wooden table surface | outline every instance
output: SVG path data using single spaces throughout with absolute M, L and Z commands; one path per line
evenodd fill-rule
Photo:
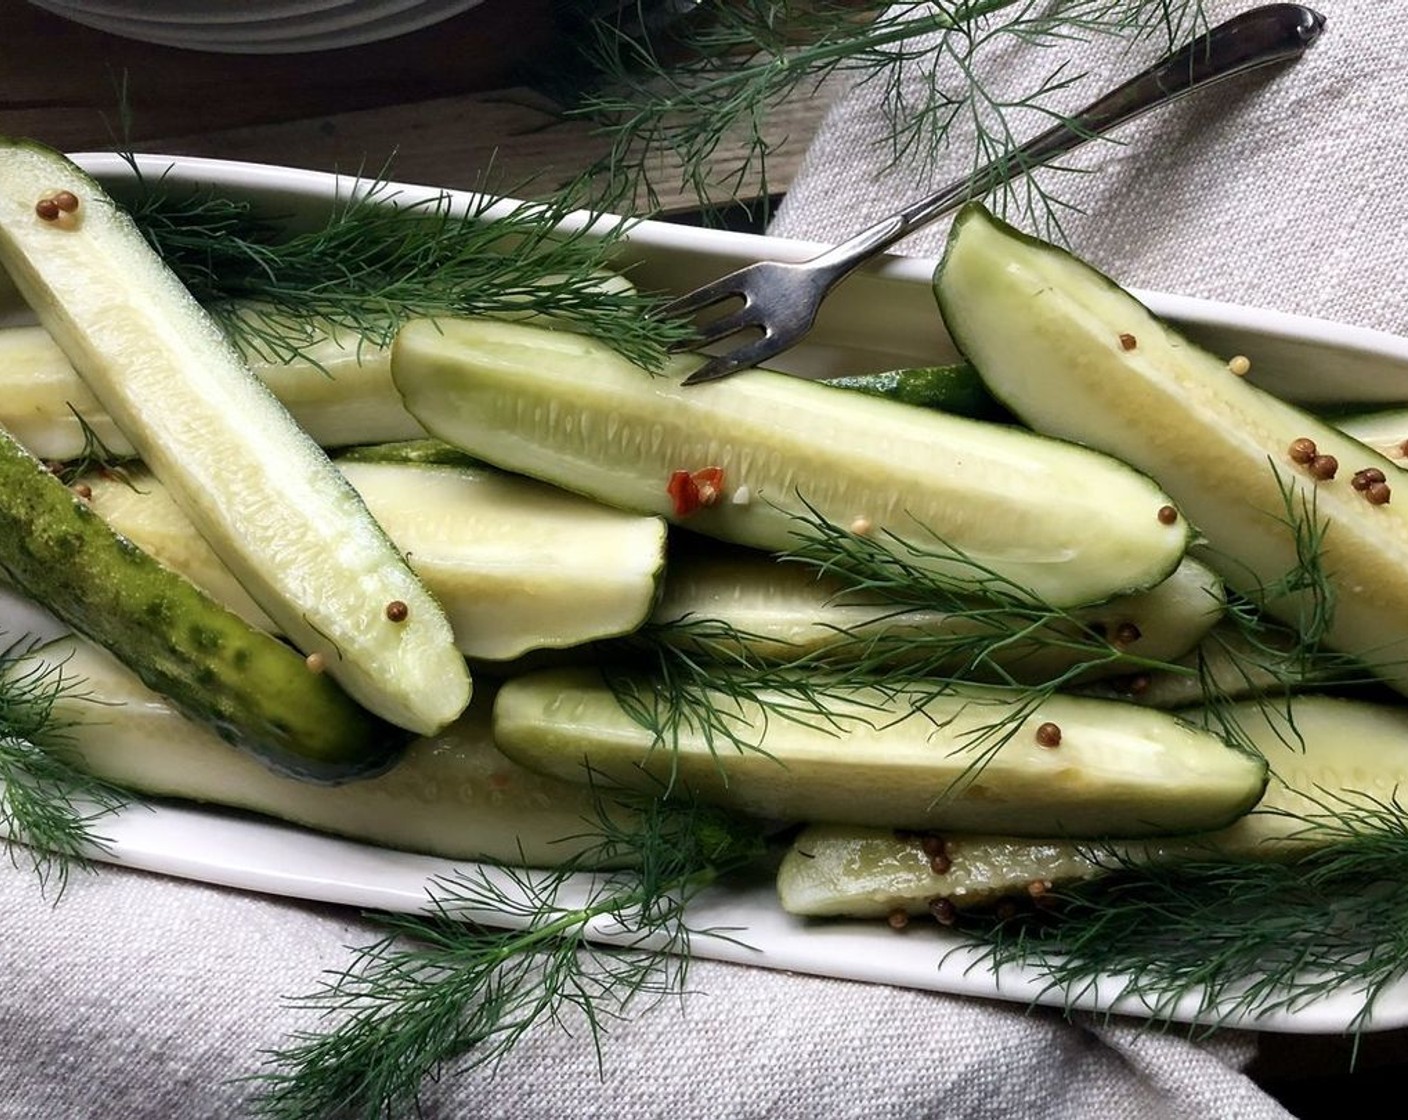
M 93 30 L 17 0 L 0 0 L 0 135 L 31 137 L 68 152 L 123 147 L 132 150 L 290 164 L 325 171 L 386 173 L 398 180 L 456 188 L 481 186 L 492 164 L 493 183 L 558 182 L 585 167 L 606 148 L 588 122 L 563 120 L 551 102 L 529 85 L 535 67 L 551 64 L 564 43 L 549 0 L 486 0 L 456 17 L 416 32 L 364 46 L 302 54 L 220 54 L 164 47 Z M 780 143 L 767 168 L 770 188 L 785 189 L 825 106 L 814 98 L 775 111 L 766 130 Z M 669 211 L 696 203 L 664 178 L 662 207 Z

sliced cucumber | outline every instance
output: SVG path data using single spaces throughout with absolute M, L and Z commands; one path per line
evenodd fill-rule
M 250 367 L 316 442 L 328 448 L 413 439 L 424 435 L 424 429 L 407 413 L 390 379 L 389 350 L 335 331 L 309 326 L 311 341 L 304 355 L 280 361 L 257 355 L 249 356 Z M 63 461 L 77 458 L 85 452 L 85 422 L 108 449 L 121 456 L 133 455 L 132 446 L 79 376 L 59 346 L 42 326 L 0 328 L 0 422 L 28 449 L 41 458 Z
M 154 253 L 130 221 L 87 175 L 57 153 L 28 143 L 0 143 L 0 262 L 107 411 L 253 598 L 304 653 L 320 655 L 330 674 L 367 708 L 408 729 L 429 733 L 449 723 L 469 701 L 469 677 L 441 609 L 410 571 L 347 483 L 252 373 L 219 329 Z M 71 213 L 57 208 L 56 197 L 77 202 Z
M 149 796 L 211 803 L 251 811 L 368 843 L 455 859 L 485 859 L 532 866 L 552 866 L 579 855 L 600 812 L 595 793 L 581 786 L 541 777 L 512 763 L 495 749 L 490 732 L 491 691 L 480 697 L 462 717 L 436 736 L 415 741 L 387 773 L 332 789 L 272 773 L 189 721 L 103 651 L 76 639 L 63 639 L 9 664 L 8 673 L 58 674 L 72 686 L 56 694 L 54 715 L 69 724 L 72 757 L 85 769 L 124 788 Z
M 1222 616 L 1225 602 L 1221 580 L 1199 562 L 1187 558 L 1169 578 L 1149 590 L 1121 596 L 1100 605 L 1071 610 L 1040 626 L 1033 617 L 985 609 L 968 615 L 896 607 L 819 575 L 812 569 L 741 549 L 721 552 L 676 550 L 671 559 L 663 597 L 650 617 L 661 640 L 707 654 L 711 650 L 726 657 L 740 646 L 759 657 L 783 661 L 830 650 L 840 661 L 848 656 L 873 660 L 893 641 L 892 661 L 910 661 L 919 656 L 940 657 L 955 671 L 971 667 L 976 648 L 986 649 L 981 663 L 991 676 L 996 669 L 1016 680 L 1043 684 L 1086 664 L 1093 676 L 1131 673 L 1132 665 L 1171 661 L 1192 649 Z M 723 622 L 734 641 L 700 636 L 700 621 Z
M 167 695 L 178 709 L 215 730 L 221 737 L 283 769 L 327 780 L 351 777 L 387 765 L 403 737 L 359 707 L 328 677 L 312 672 L 298 653 L 216 604 L 193 585 L 115 533 L 49 471 L 0 430 L 0 573 L 71 626 L 121 657 L 148 686 Z
M 1394 409 L 1334 417 L 1332 422 L 1336 428 L 1358 441 L 1366 445 L 1401 468 L 1408 464 L 1408 409 Z
M 795 546 L 803 521 L 821 517 L 837 526 L 894 535 L 898 548 L 921 550 L 906 560 L 972 580 L 975 568 L 953 558 L 956 550 L 1024 593 L 1061 605 L 1092 602 L 1162 581 L 1180 561 L 1189 535 L 1183 519 L 1160 519 L 1170 500 L 1148 479 L 1101 455 L 1018 430 L 923 410 L 761 370 L 693 389 L 678 384 L 693 358 L 664 376 L 652 377 L 593 339 L 524 325 L 478 320 L 416 321 L 402 329 L 393 349 L 393 375 L 409 409 L 432 433 L 491 463 L 583 493 L 620 508 L 666 516 L 702 533 L 773 551 Z M 672 478 L 716 468 L 714 504 L 672 501 Z
M 1188 343 L 1110 280 L 1064 251 L 1023 236 L 972 205 L 957 217 L 935 282 L 939 303 L 952 335 L 998 397 L 1035 428 L 1085 443 L 1128 461 L 1157 478 L 1208 540 L 1207 558 L 1233 587 L 1254 596 L 1297 568 L 1308 537 L 1319 536 L 1319 557 L 1334 594 L 1334 617 L 1327 641 L 1333 648 L 1371 663 L 1395 688 L 1408 692 L 1408 494 L 1377 504 L 1354 482 L 1363 470 L 1379 470 L 1390 480 L 1378 496 L 1387 500 L 1397 467 L 1336 429 L 1250 385 L 1223 361 Z M 1282 597 L 1268 606 L 1293 626 L 1313 610 L 1308 591 Z M 1302 464 L 1305 439 L 1324 460 Z M 1333 479 L 1327 476 L 1330 457 L 1338 463 Z
M 561 648 L 631 632 L 643 623 L 655 602 L 665 563 L 665 525 L 660 519 L 623 513 L 537 482 L 483 467 L 339 460 L 339 467 L 450 618 L 458 648 L 470 658 L 505 661 L 532 649 Z M 253 603 L 158 481 L 139 467 L 126 471 L 126 477 L 84 476 L 92 509 L 111 526 L 253 624 L 276 634 L 279 627 Z
M 1019 835 L 1143 835 L 1204 830 L 1227 824 L 1255 805 L 1265 784 L 1265 763 L 1164 713 L 1122 704 L 1059 696 L 1023 711 L 1009 694 L 973 689 L 921 701 L 914 695 L 857 687 L 827 698 L 829 720 L 786 717 L 756 702 L 713 693 L 707 699 L 754 750 L 738 750 L 688 724 L 666 742 L 628 715 L 597 672 L 560 670 L 527 675 L 505 683 L 495 703 L 495 736 L 505 753 L 533 769 L 570 780 L 607 779 L 633 788 L 656 789 L 669 780 L 726 807 L 785 821 L 827 820 L 895 827 L 998 831 Z M 977 742 L 984 729 L 1011 719 L 1012 736 L 980 763 Z M 1043 746 L 1053 727 L 1060 745 Z
M 1293 702 L 1293 730 L 1278 712 L 1256 704 L 1238 705 L 1228 713 L 1272 762 L 1275 773 L 1258 807 L 1225 829 L 1198 836 L 1119 844 L 1108 850 L 1059 839 L 1025 840 L 1009 836 L 897 836 L 893 830 L 817 824 L 800 833 L 779 867 L 778 888 L 783 908 L 798 915 L 880 917 L 898 911 L 925 913 L 937 898 L 959 909 L 992 904 L 1006 898 L 1027 899 L 1033 883 L 1040 891 L 1104 875 L 1122 863 L 1175 863 L 1190 860 L 1250 860 L 1288 858 L 1321 843 L 1296 814 L 1315 816 L 1335 807 L 1334 798 L 1365 794 L 1388 801 L 1408 783 L 1408 710 L 1326 697 L 1303 697 Z M 942 850 L 941 871 L 935 871 L 930 853 Z

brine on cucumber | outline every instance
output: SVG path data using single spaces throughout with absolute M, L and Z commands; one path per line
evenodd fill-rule
M 887 541 L 909 562 L 994 590 L 1064 606 L 1092 602 L 1159 583 L 1176 568 L 1190 537 L 1190 527 L 1165 494 L 1146 477 L 1107 456 L 1011 427 L 963 419 L 765 371 L 688 389 L 679 382 L 695 358 L 655 377 L 590 338 L 517 323 L 457 319 L 411 322 L 393 345 L 392 373 L 409 409 L 432 433 L 487 461 L 634 511 L 657 514 L 705 534 L 775 552 L 795 546 L 819 522 Z
M 469 701 L 470 680 L 443 613 L 324 454 L 249 369 L 236 349 L 95 181 L 59 154 L 28 142 L 0 141 L 0 262 L 100 403 L 253 598 L 305 654 L 320 658 L 328 673 L 371 711 L 411 731 L 431 732 L 450 723 Z
M 1364 662 L 1395 688 L 1408 693 L 1408 494 L 1394 495 L 1401 472 L 1395 463 L 1323 421 L 1248 383 L 1243 363 L 1212 355 L 1189 342 L 1111 280 L 1067 252 L 1021 234 L 973 204 L 956 218 L 935 281 L 939 305 L 954 340 L 1000 399 L 1029 425 L 1117 456 L 1158 479 L 1207 540 L 1202 554 L 1226 580 L 1292 626 L 1313 632 L 1328 622 L 1325 644 Z

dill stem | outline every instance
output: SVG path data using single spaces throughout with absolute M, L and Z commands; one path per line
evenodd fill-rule
M 896 44 L 928 32 L 952 30 L 1013 5 L 1021 0 L 976 0 L 950 14 L 941 12 L 929 17 L 912 21 L 900 20 L 883 31 L 866 33 L 855 39 L 842 39 L 820 44 L 813 44 L 782 56 L 776 56 L 765 66 L 783 74 L 798 70 L 805 73 L 811 69 L 842 61 L 855 55 Z M 750 67 L 728 70 L 720 76 L 688 87 L 688 97 L 662 97 L 651 114 L 672 111 L 689 102 L 719 91 L 726 91 L 748 75 Z

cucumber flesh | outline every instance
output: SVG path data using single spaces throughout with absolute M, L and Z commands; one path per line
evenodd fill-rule
M 287 771 L 325 780 L 344 779 L 386 766 L 404 737 L 356 705 L 329 677 L 311 672 L 300 654 L 221 607 L 185 579 L 115 533 L 48 470 L 0 430 L 0 571 L 23 593 L 47 607 L 56 617 L 122 658 L 148 686 L 168 696 L 177 708 L 213 729 L 226 740 Z
M 948 868 L 937 874 L 924 847 L 932 838 L 898 835 L 891 829 L 865 829 L 836 825 L 814 825 L 801 832 L 780 864 L 777 883 L 783 909 L 804 916 L 882 917 L 899 910 L 914 914 L 926 913 L 934 899 L 945 899 L 957 909 L 990 905 L 1006 899 L 1028 900 L 1031 883 L 1047 890 L 1102 876 L 1121 863 L 1176 863 L 1191 860 L 1257 860 L 1290 858 L 1314 847 L 1303 821 L 1285 814 L 1321 815 L 1327 798 L 1364 793 L 1388 800 L 1408 782 L 1408 712 L 1395 707 L 1327 697 L 1302 697 L 1293 702 L 1294 733 L 1280 714 L 1254 702 L 1236 706 L 1228 713 L 1272 763 L 1273 776 L 1258 807 L 1225 829 L 1191 837 L 1114 844 L 1108 851 L 1059 839 L 1024 839 L 1008 836 L 948 835 L 941 837 Z
M 402 329 L 393 348 L 393 376 L 410 410 L 433 434 L 488 462 L 577 491 L 620 508 L 665 516 L 704 534 L 776 552 L 796 545 L 802 518 L 892 535 L 921 551 L 906 560 L 972 582 L 977 562 L 1009 582 L 1010 593 L 1063 605 L 1093 602 L 1161 582 L 1181 560 L 1190 530 L 1182 519 L 1160 520 L 1169 499 L 1145 477 L 1104 456 L 1012 428 L 919 409 L 764 371 L 687 389 L 678 383 L 696 359 L 687 359 L 662 376 L 650 376 L 595 340 L 525 325 L 481 320 L 414 321 Z M 695 509 L 677 506 L 668 491 L 673 476 L 713 468 L 722 470 L 718 502 Z
M 1408 409 L 1393 409 L 1335 417 L 1332 422 L 1336 428 L 1395 463 L 1401 469 L 1408 464 Z
M 300 425 L 319 445 L 329 448 L 423 438 L 424 430 L 406 411 L 390 379 L 389 349 L 339 331 L 309 324 L 310 343 L 302 355 L 278 359 L 265 355 L 246 355 L 252 372 L 264 382 Z M 133 456 L 133 447 L 82 380 L 58 345 L 42 326 L 0 327 L 0 424 L 38 457 L 61 461 L 76 459 L 85 452 L 85 435 L 80 417 L 115 455 Z
M 1221 581 L 1202 563 L 1186 558 L 1169 578 L 1149 590 L 1115 598 L 1106 603 L 1073 610 L 1032 634 L 1032 618 L 1013 614 L 1004 623 L 999 613 L 987 608 L 979 619 L 935 610 L 900 609 L 820 576 L 807 566 L 784 563 L 752 551 L 677 550 L 671 559 L 662 597 L 650 619 L 660 640 L 707 654 L 711 646 L 726 657 L 738 647 L 697 636 L 697 629 L 677 624 L 707 620 L 721 622 L 739 636 L 738 645 L 756 657 L 784 661 L 829 651 L 840 661 L 850 656 L 874 658 L 877 640 L 910 641 L 910 649 L 896 648 L 893 659 L 902 662 L 928 650 L 951 648 L 950 664 L 956 671 L 971 665 L 974 641 L 989 640 L 983 666 L 1014 680 L 1036 683 L 1051 681 L 1085 664 L 1091 677 L 1131 673 L 1130 656 L 1142 663 L 1171 661 L 1190 651 L 1222 616 L 1226 604 Z M 1103 634 L 1111 645 L 1093 646 Z M 1107 652 L 1111 660 L 1095 662 Z
M 412 742 L 391 770 L 352 784 L 327 788 L 271 772 L 188 720 L 106 653 L 86 642 L 70 638 L 55 642 L 9 664 L 9 674 L 57 672 L 74 687 L 56 695 L 55 716 L 71 723 L 71 758 L 91 773 L 139 794 L 229 806 L 369 843 L 447 858 L 551 866 L 579 856 L 590 841 L 584 838 L 600 814 L 596 795 L 583 787 L 538 776 L 514 764 L 495 749 L 490 732 L 491 691 L 486 690 L 461 718 L 437 735 Z
M 607 780 L 651 791 L 671 782 L 722 806 L 771 819 L 1004 832 L 1016 835 L 1126 836 L 1197 831 L 1224 826 L 1253 807 L 1266 781 L 1266 764 L 1161 711 L 1060 695 L 1018 715 L 1009 694 L 968 688 L 927 700 L 915 711 L 916 696 L 855 687 L 825 704 L 836 724 L 772 717 L 757 703 L 714 694 L 706 700 L 727 713 L 740 738 L 758 749 L 737 751 L 686 725 L 667 743 L 630 717 L 598 672 L 551 670 L 519 677 L 504 684 L 495 703 L 495 736 L 504 752 L 532 769 L 570 780 Z M 1020 723 L 1011 737 L 978 767 L 972 737 L 1006 716 Z M 1059 747 L 1041 746 L 1038 729 L 1048 722 L 1060 728 Z M 641 682 L 639 692 L 650 695 L 651 682 Z
M 339 460 L 339 467 L 444 610 L 462 654 L 486 661 L 505 661 L 531 650 L 573 646 L 634 631 L 644 622 L 655 601 L 665 562 L 665 525 L 660 519 L 623 513 L 527 479 L 483 467 Z M 254 625 L 277 634 L 278 626 L 251 600 L 157 480 L 139 467 L 128 469 L 126 478 L 85 475 L 92 509 L 111 526 Z
M 1319 558 L 1334 592 L 1334 616 L 1326 644 L 1370 664 L 1396 689 L 1408 692 L 1408 501 L 1372 502 L 1351 483 L 1360 470 L 1379 469 L 1393 482 L 1396 465 L 1323 421 L 1277 399 L 1230 371 L 1227 363 L 1190 344 L 1107 278 L 1068 253 L 1020 234 L 975 205 L 964 209 L 955 221 L 935 282 L 940 307 L 954 339 L 997 395 L 1026 422 L 1054 435 L 1082 442 L 1133 463 L 1159 480 L 1207 539 L 1206 558 L 1234 588 L 1254 597 L 1298 566 L 1298 540 L 1290 521 L 1310 522 L 1323 529 Z M 1319 480 L 1292 456 L 1292 446 L 1304 438 L 1313 442 L 1317 454 L 1338 460 L 1334 478 Z M 1312 609 L 1305 592 L 1281 597 L 1267 608 L 1294 627 Z
M 431 732 L 449 723 L 469 702 L 470 678 L 444 615 L 331 464 L 249 369 L 233 346 L 98 185 L 65 158 L 36 144 L 0 143 L 0 262 L 108 413 L 253 598 L 305 654 L 321 656 L 328 673 L 371 711 L 415 732 Z M 47 222 L 35 206 L 65 190 L 80 202 L 76 211 Z

